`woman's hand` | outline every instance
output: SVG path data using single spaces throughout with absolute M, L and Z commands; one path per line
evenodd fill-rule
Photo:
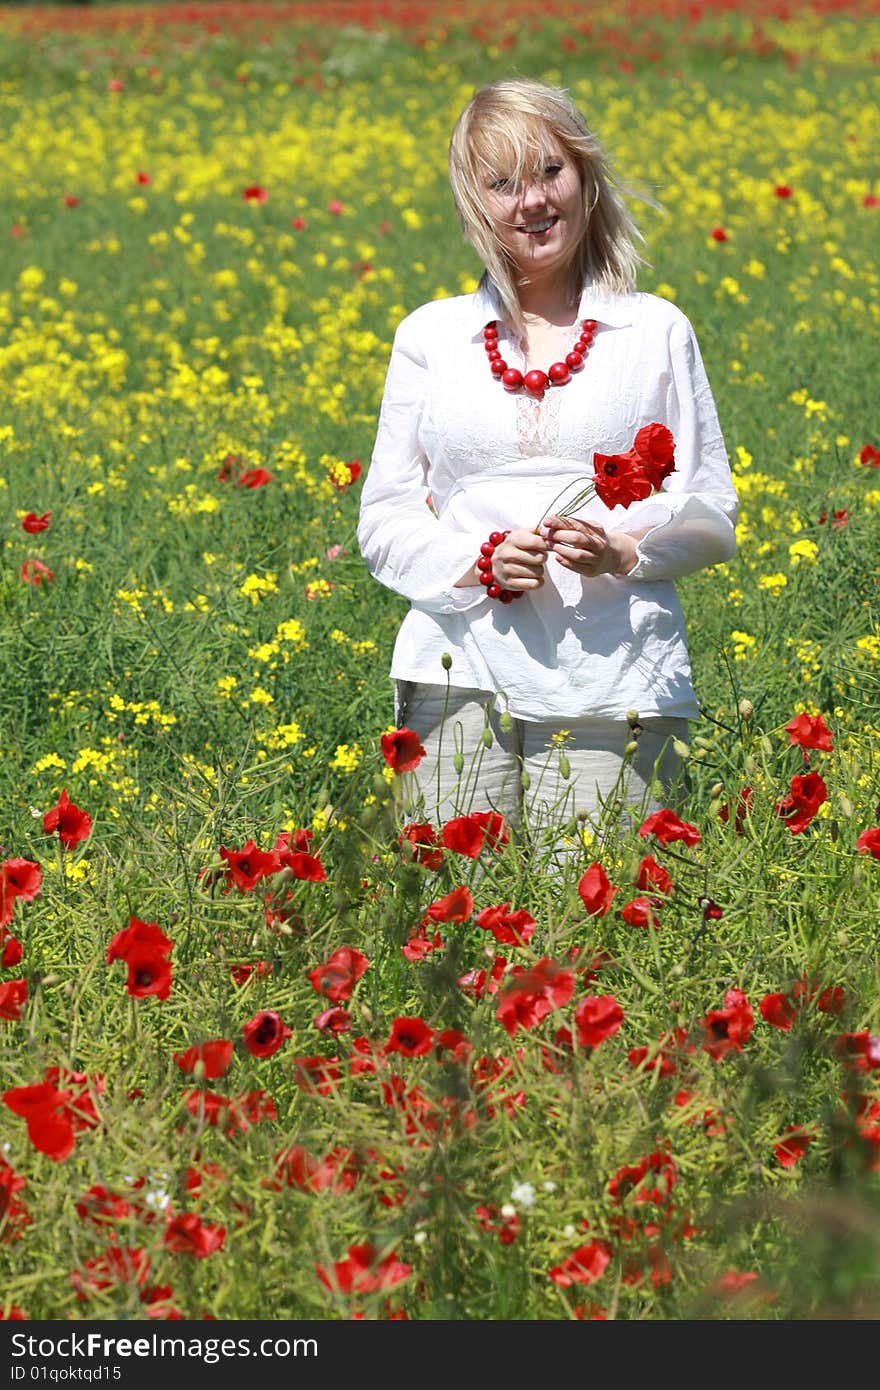
M 593 577 L 603 574 L 627 574 L 634 568 L 637 560 L 637 540 L 643 532 L 632 535 L 620 532 L 607 533 L 600 524 L 552 514 L 541 523 L 539 534 L 546 542 L 560 565 L 585 577 Z
M 524 528 L 512 529 L 508 536 L 495 549 L 492 558 L 492 568 L 495 579 L 503 588 L 514 592 L 540 588 L 544 582 L 544 572 L 549 550 L 548 542 L 543 536 Z

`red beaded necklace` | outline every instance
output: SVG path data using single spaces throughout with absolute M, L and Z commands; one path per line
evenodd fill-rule
M 483 329 L 484 345 L 492 374 L 512 395 L 524 389 L 528 394 L 542 400 L 545 391 L 552 385 L 565 385 L 571 380 L 571 374 L 581 369 L 595 335 L 598 325 L 596 320 L 585 319 L 581 321 L 581 332 L 579 338 L 563 361 L 553 363 L 546 373 L 536 368 L 523 374 L 518 369 L 509 367 L 503 358 L 498 343 L 498 321 L 492 321 Z

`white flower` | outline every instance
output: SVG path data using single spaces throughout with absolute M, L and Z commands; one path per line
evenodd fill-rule
M 500 1215 L 507 1220 L 513 1219 L 517 1214 L 516 1208 L 510 1203 L 505 1203 L 500 1209 Z
M 542 1184 L 544 1192 L 551 1193 L 557 1190 L 557 1184 L 552 1180 L 547 1180 Z
M 427 1231 L 420 1229 L 414 1233 L 413 1238 L 414 1243 L 418 1246 L 421 1246 L 425 1244 L 427 1240 Z
M 563 1234 L 566 1238 L 570 1238 L 574 1236 L 576 1232 L 575 1227 L 571 1224 L 567 1224 L 563 1229 Z
M 514 1185 L 511 1192 L 511 1201 L 518 1204 L 523 1207 L 529 1208 L 535 1205 L 536 1199 L 534 1186 L 528 1182 L 522 1182 Z

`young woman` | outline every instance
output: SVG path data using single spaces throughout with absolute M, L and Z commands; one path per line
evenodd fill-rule
M 486 268 L 476 293 L 423 304 L 401 322 L 395 335 L 371 466 L 363 488 L 358 540 L 371 575 L 411 601 L 392 655 L 397 724 L 417 731 L 427 753 L 413 774 L 413 806 L 440 820 L 467 810 L 499 810 L 511 822 L 580 810 L 595 819 L 608 798 L 654 809 L 672 796 L 682 765 L 673 743 L 687 742 L 688 720 L 698 716 L 676 578 L 730 558 L 735 549 L 736 499 L 715 406 L 691 323 L 671 302 L 635 291 L 636 233 L 595 138 L 564 91 L 523 79 L 490 84 L 475 95 L 454 125 L 449 154 L 451 186 L 462 227 Z M 651 495 L 628 505 L 607 506 L 596 496 L 567 513 L 565 505 L 593 475 L 594 455 L 626 455 L 640 429 L 662 425 L 674 440 L 674 469 Z

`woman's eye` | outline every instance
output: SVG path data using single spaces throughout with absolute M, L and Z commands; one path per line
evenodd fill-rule
M 545 176 L 550 177 L 554 177 L 561 171 L 562 165 L 559 163 L 551 163 L 545 166 Z
M 498 193 L 503 192 L 509 187 L 509 179 L 505 178 L 500 178 L 493 182 L 491 186 L 492 191 Z

